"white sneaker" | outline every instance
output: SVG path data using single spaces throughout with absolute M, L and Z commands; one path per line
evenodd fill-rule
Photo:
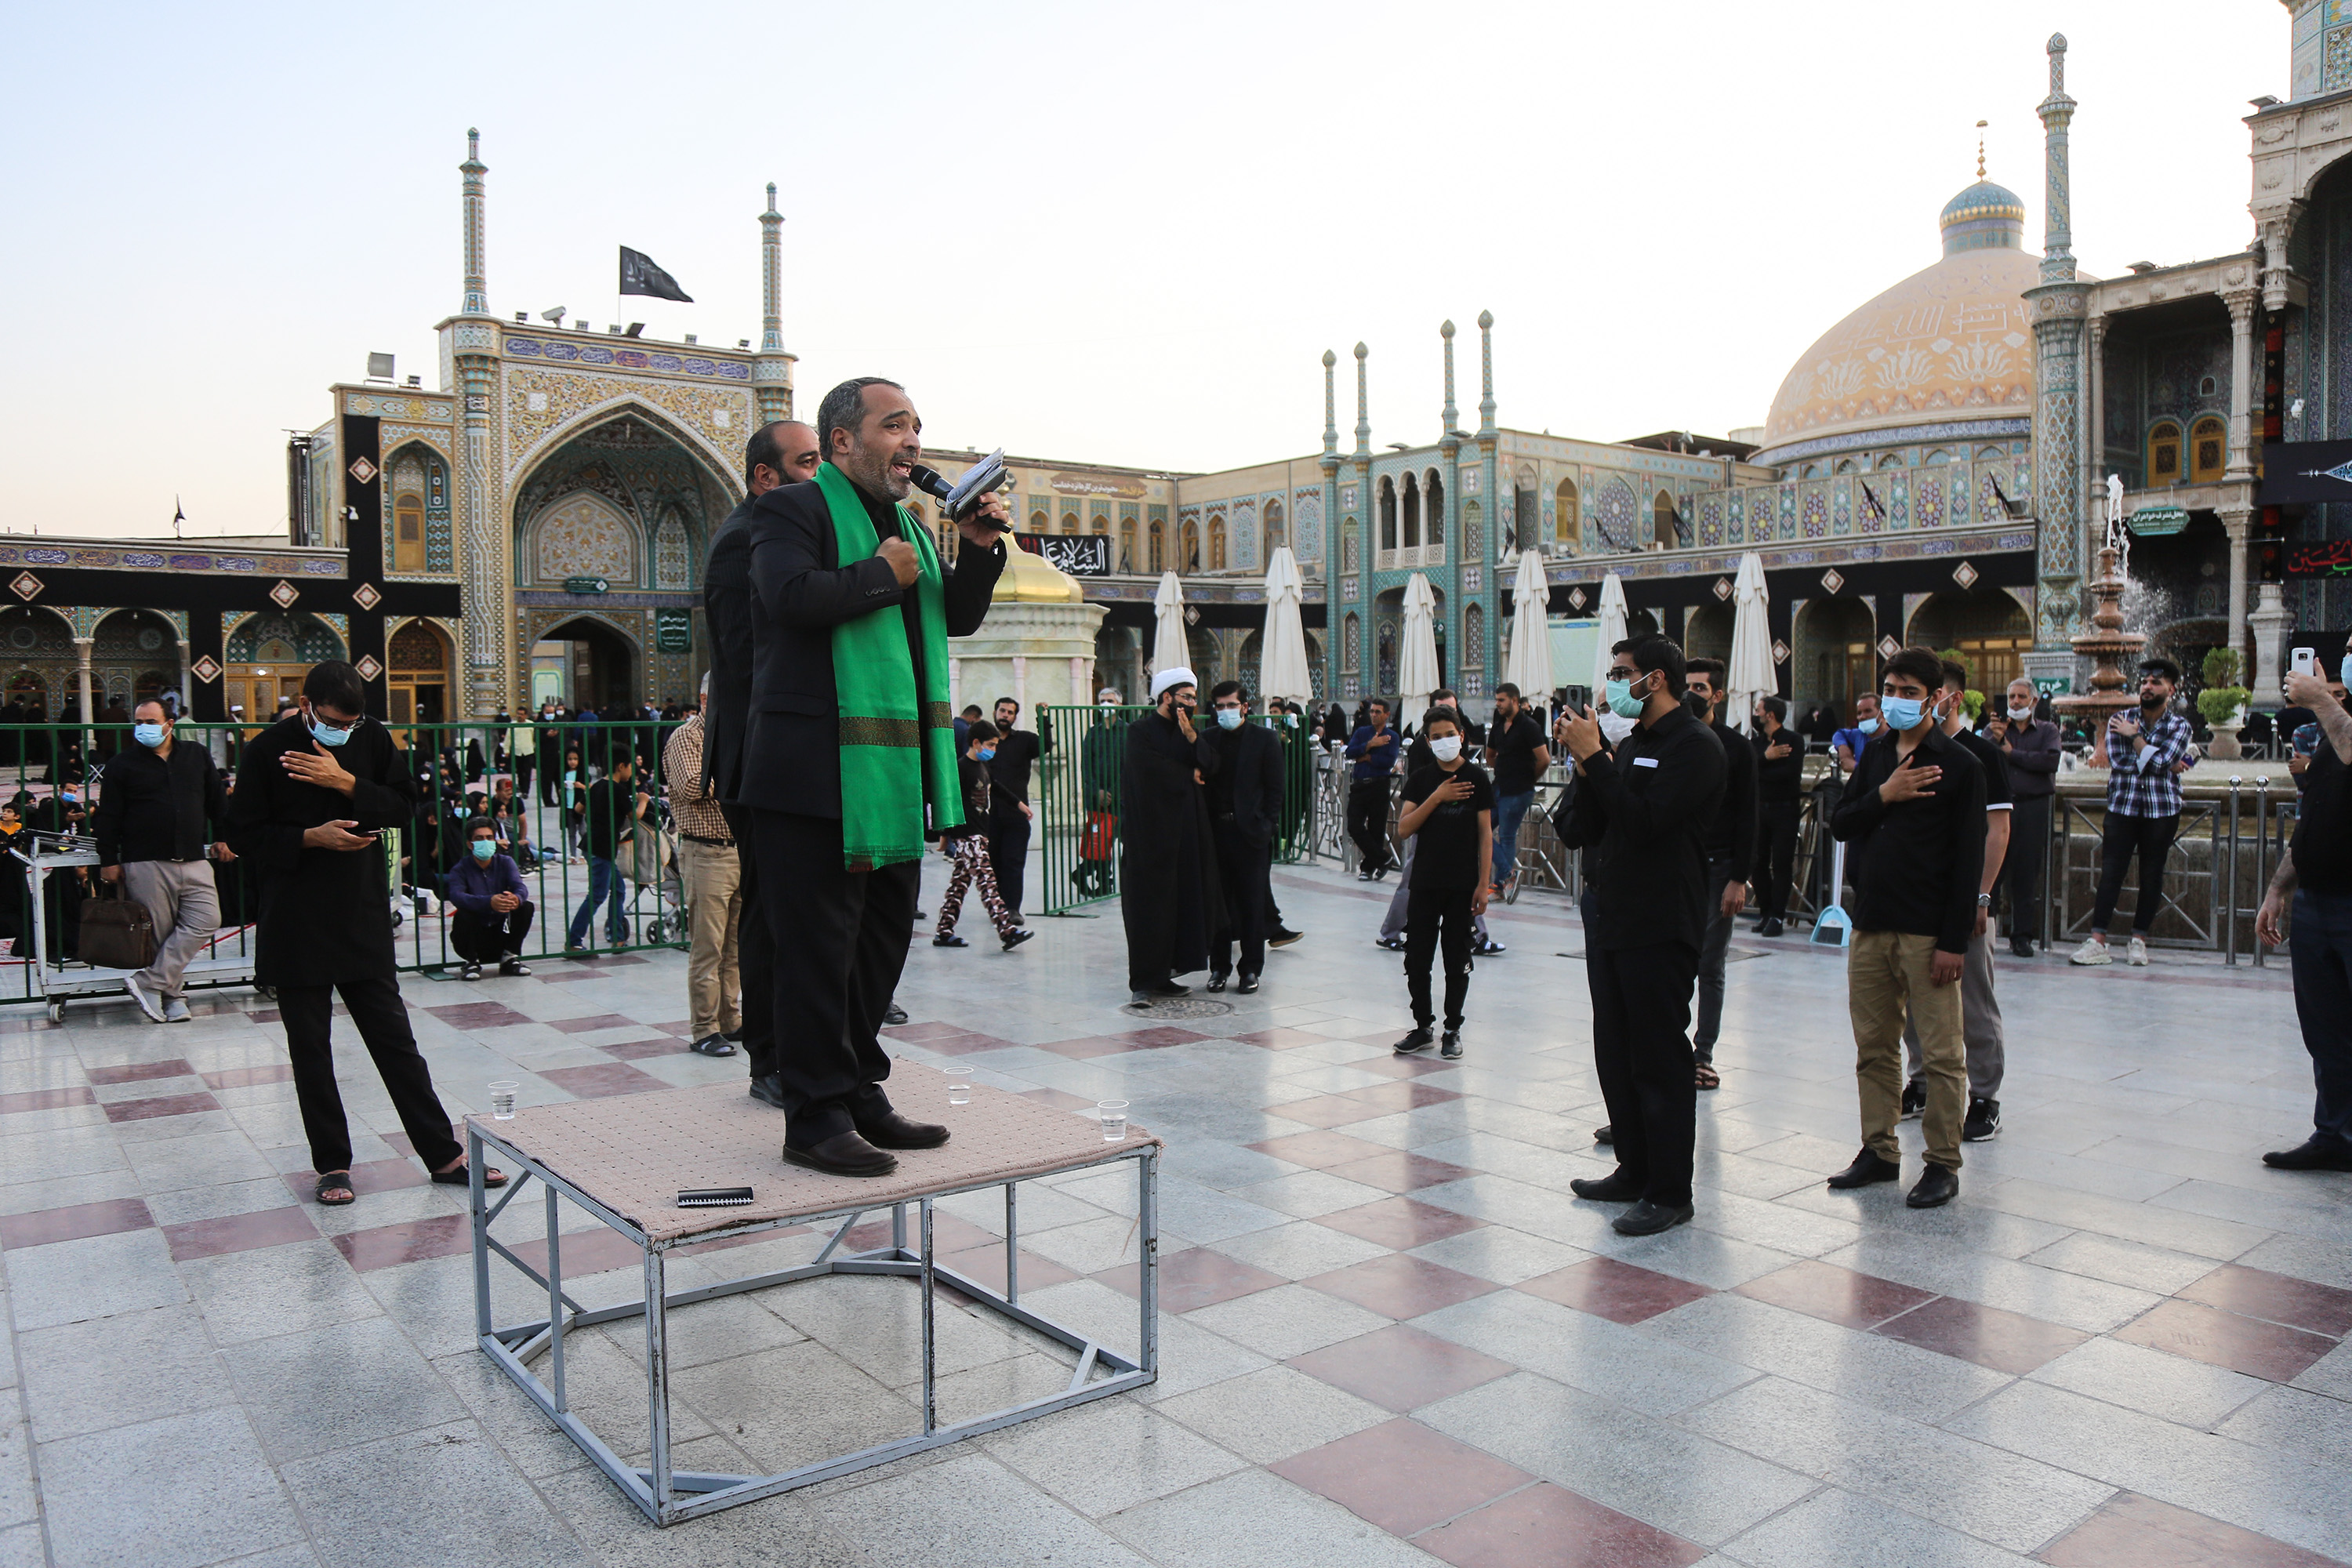
M 2113 955 L 2107 944 L 2097 937 L 2086 937 L 2070 957 L 2069 963 L 2078 965 L 2105 965 L 2113 963 Z
M 2134 966 L 2146 966 L 2148 962 L 2147 951 L 2145 940 L 2135 934 L 2129 941 L 2126 963 Z
M 137 973 L 127 974 L 124 982 L 127 993 L 144 1015 L 152 1021 L 161 1023 L 165 1022 L 165 1015 L 160 1000 L 142 985 Z
M 173 997 L 165 1001 L 163 1018 L 166 1023 L 176 1023 L 191 1021 L 191 1014 L 187 1005 L 183 998 Z

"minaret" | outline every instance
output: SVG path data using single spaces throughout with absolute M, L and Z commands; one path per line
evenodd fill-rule
M 499 707 L 501 671 L 527 681 L 528 670 L 511 671 L 504 656 L 510 623 L 504 565 L 508 553 L 499 546 L 494 520 L 503 510 L 494 490 L 489 456 L 499 329 L 487 319 L 485 165 L 479 158 L 479 130 L 468 129 L 468 155 L 462 165 L 465 290 L 460 318 L 449 329 L 462 412 L 457 480 L 459 524 L 457 531 L 467 672 L 462 711 L 485 718 Z M 508 696 L 519 703 L 526 694 L 519 685 Z
M 1359 509 L 1353 515 L 1359 554 L 1352 563 L 1342 559 L 1341 568 L 1354 567 L 1341 584 L 1342 603 L 1352 603 L 1360 582 L 1370 577 L 1375 559 L 1377 507 L 1370 480 L 1372 461 L 1366 363 L 1369 352 L 1367 344 L 1359 341 L 1353 351 L 1358 369 L 1358 416 L 1355 426 L 1354 473 Z M 1368 616 L 1360 621 L 1360 646 L 1342 649 L 1342 668 L 1351 657 L 1360 673 L 1357 680 L 1343 681 L 1343 695 L 1351 699 L 1360 695 L 1360 680 L 1367 677 L 1377 679 L 1377 661 L 1373 652 L 1376 637 Z
M 1358 367 L 1358 416 L 1355 426 L 1356 446 L 1354 454 L 1360 465 L 1368 467 L 1371 456 L 1366 364 L 1369 350 L 1365 342 L 1360 342 L 1353 350 Z
M 1443 341 L 1444 399 L 1442 414 L 1442 438 L 1452 439 L 1457 435 L 1458 414 L 1455 398 L 1454 344 L 1455 328 L 1450 319 L 1441 324 L 1440 334 Z
M 1477 320 L 1482 340 L 1482 378 L 1481 425 L 1477 433 L 1482 494 L 1485 498 L 1484 513 L 1493 519 L 1497 533 L 1495 559 L 1501 559 L 1503 538 L 1500 531 L 1504 516 L 1502 499 L 1497 490 L 1497 427 L 1496 422 L 1496 405 L 1494 394 L 1492 347 L 1493 312 L 1483 310 Z
M 1346 527 L 1339 511 L 1338 474 L 1340 466 L 1336 419 L 1336 353 L 1327 349 L 1320 361 L 1324 369 L 1326 416 L 1322 451 L 1318 463 L 1323 474 L 1322 515 L 1322 567 L 1328 599 L 1336 600 Z M 1341 658 L 1339 637 L 1328 629 L 1325 639 L 1327 668 L 1324 686 L 1327 692 L 1339 692 Z
M 488 315 L 487 297 L 486 265 L 486 204 L 483 176 L 488 172 L 478 156 L 479 130 L 468 128 L 468 156 L 459 169 L 464 177 L 462 191 L 464 278 L 462 315 Z
M 1463 593 L 1477 594 L 1483 550 L 1473 551 L 1463 532 L 1459 454 L 1462 442 L 1455 398 L 1454 324 L 1450 319 L 1442 322 L 1439 330 L 1443 344 L 1444 401 L 1442 411 L 1440 448 L 1444 461 L 1443 524 L 1449 576 L 1444 584 L 1452 602 Z M 1460 666 L 1472 652 L 1456 642 L 1455 665 Z M 1466 693 L 1474 698 L 1482 694 L 1473 687 Z
M 2036 647 L 2022 661 L 2029 678 L 2074 679 L 2077 665 L 2071 643 L 2081 618 L 2084 470 L 2083 402 L 2084 328 L 2089 290 L 2077 280 L 2071 240 L 2067 129 L 2077 104 L 2063 89 L 2064 37 L 2054 34 L 2048 42 L 2049 93 L 2037 110 L 2045 129 L 2045 251 L 2039 286 L 2024 291 L 2036 343 L 2035 399 L 2032 449 L 2037 558 Z
M 792 366 L 795 357 L 784 352 L 781 329 L 781 229 L 783 219 L 776 205 L 776 184 L 766 184 L 767 208 L 761 215 L 762 330 L 759 352 L 751 369 L 761 425 L 793 417 Z

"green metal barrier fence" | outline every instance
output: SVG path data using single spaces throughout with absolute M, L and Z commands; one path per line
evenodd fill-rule
M 1155 710 L 1149 706 L 1045 707 L 1039 721 L 1051 745 L 1042 758 L 1038 793 L 1043 827 L 1043 913 L 1058 916 L 1117 897 L 1121 813 L 1120 796 L 1127 725 Z M 1258 714 L 1250 722 L 1273 729 L 1284 744 L 1284 800 L 1274 856 L 1278 863 L 1295 863 L 1314 852 L 1320 813 L 1318 801 L 1318 761 L 1304 729 Z
M 386 898 L 395 922 L 395 960 L 403 971 L 457 969 L 446 883 L 478 816 L 488 815 L 499 827 L 498 841 L 520 868 L 532 914 L 520 956 L 526 963 L 563 958 L 569 931 L 594 892 L 604 893 L 587 930 L 586 946 L 604 953 L 689 945 L 664 754 L 679 721 L 625 719 L 592 722 L 392 724 L 415 786 L 415 813 L 402 831 L 385 834 Z M 136 744 L 127 725 L 53 723 L 0 727 L 0 799 L 18 803 L 26 833 L 74 836 L 88 845 L 110 760 Z M 41 1000 L 45 992 L 31 957 L 30 891 L 20 858 L 0 859 L 0 1002 Z M 45 880 L 45 924 L 49 963 L 74 967 L 80 903 L 97 890 L 100 875 L 96 866 L 55 868 Z M 259 891 L 256 874 L 240 859 L 214 863 L 223 923 L 213 951 L 221 956 L 249 955 Z M 173 742 L 207 750 L 232 786 L 245 743 L 268 726 L 181 721 Z M 588 813 L 615 805 L 628 830 L 604 874 L 587 854 Z M 625 794 L 613 774 L 625 762 L 633 773 Z M 206 842 L 226 838 L 222 824 L 211 823 Z M 0 848 L 23 846 L 21 835 Z

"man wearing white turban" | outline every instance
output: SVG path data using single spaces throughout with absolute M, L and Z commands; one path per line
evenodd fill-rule
M 1156 672 L 1150 689 L 1155 710 L 1128 725 L 1121 781 L 1120 879 L 1122 914 L 1129 947 L 1130 991 L 1135 1001 L 1184 994 L 1188 989 L 1172 976 L 1207 968 L 1212 944 L 1225 922 L 1192 716 L 1198 702 L 1196 678 L 1190 668 L 1172 667 Z

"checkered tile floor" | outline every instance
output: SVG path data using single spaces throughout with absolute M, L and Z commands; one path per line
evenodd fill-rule
M 2281 1564 L 2352 1560 L 2352 1176 L 2270 1173 L 2257 1156 L 2305 1132 L 2311 1089 L 2284 975 L 2165 955 L 2145 972 L 2002 960 L 2011 1067 L 2000 1139 L 1969 1148 L 1959 1203 L 1915 1214 L 1895 1187 L 1826 1192 L 1858 1142 L 1839 957 L 1742 936 L 1716 1093 L 1701 1097 L 1698 1219 L 1664 1237 L 1628 1241 L 1567 1184 L 1602 1173 L 1578 923 L 1538 896 L 1493 916 L 1509 953 L 1477 969 L 1462 1062 L 1393 1058 L 1406 1018 L 1396 958 L 1370 945 L 1385 892 L 1318 870 L 1284 870 L 1276 894 L 1307 941 L 1272 955 L 1262 992 L 1182 1027 L 1126 1016 L 1118 916 L 1049 921 L 1022 951 L 913 949 L 893 1047 L 904 1073 L 946 1068 L 1077 1111 L 1114 1096 L 1170 1142 L 1161 1186 L 1163 1376 L 1156 1386 L 903 1464 L 656 1533 L 474 1351 L 462 1192 L 427 1184 L 355 1038 L 338 1041 L 358 1150 L 354 1206 L 318 1208 L 275 1014 L 249 994 L 198 999 L 191 1024 L 152 1026 L 127 1005 L 0 1020 L 0 1226 L 16 1384 L 0 1450 L 0 1564 L 768 1563 L 1596 1564 Z M 912 1294 L 892 1280 L 843 1278 L 704 1304 L 673 1318 L 680 1468 L 768 1471 L 899 1434 L 914 1420 Z M 533 978 L 405 984 L 445 1100 L 462 1113 L 510 1077 L 528 1104 L 737 1079 L 741 1067 L 687 1053 L 682 958 L 541 963 Z M 1131 1349 L 1137 1260 L 1132 1182 L 1095 1174 L 1024 1196 L 1024 1298 Z M 993 1409 L 1067 1376 L 1051 1349 L 981 1314 L 942 1317 L 943 1409 Z M 645 1445 L 640 1338 L 620 1324 L 576 1338 L 573 1404 L 625 1454 Z M 566 1213 L 565 1273 L 588 1305 L 634 1299 L 636 1255 L 583 1215 Z M 939 1242 L 960 1268 L 1001 1278 L 1001 1202 L 948 1204 Z M 806 1258 L 821 1238 L 798 1233 L 696 1254 L 673 1274 L 728 1278 Z

